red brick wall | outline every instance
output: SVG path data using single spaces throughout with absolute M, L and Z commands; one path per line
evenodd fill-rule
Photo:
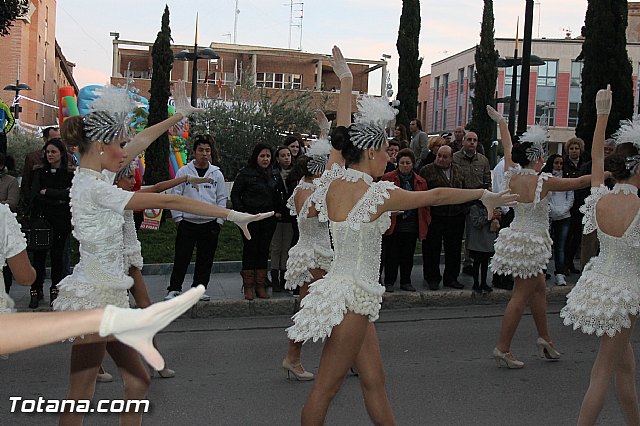
M 560 127 L 567 127 L 568 125 L 569 94 L 570 86 L 570 73 L 558 73 L 556 99 L 555 122 L 555 126 Z
M 456 122 L 455 123 L 457 112 L 457 94 L 458 96 L 457 80 L 449 83 L 447 112 L 446 125 L 443 130 L 452 131 L 455 126 Z
M 529 88 L 529 92 L 527 124 L 530 125 L 535 123 L 536 102 L 537 84 L 537 71 L 533 72 L 533 70 L 530 74 Z
M 497 86 L 498 98 L 501 98 L 505 96 L 504 91 L 505 74 L 504 69 L 498 69 L 498 79 Z M 497 105 L 497 110 L 502 113 L 504 113 L 505 109 L 505 103 L 501 103 Z

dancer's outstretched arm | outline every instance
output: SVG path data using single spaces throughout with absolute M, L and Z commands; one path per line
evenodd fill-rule
M 148 146 L 169 129 L 183 119 L 194 113 L 202 112 L 202 109 L 192 107 L 188 101 L 186 94 L 185 81 L 179 80 L 175 85 L 174 93 L 175 107 L 175 114 L 163 121 L 145 129 L 139 133 L 125 146 L 125 150 L 128 154 L 128 158 L 132 159 L 148 148 Z
M 158 371 L 164 368 L 164 360 L 152 344 L 153 336 L 197 302 L 204 291 L 204 286 L 199 286 L 169 301 L 157 303 L 145 309 L 126 309 L 109 306 L 103 309 L 76 311 L 36 313 L 22 313 L 0 314 L 0 354 L 9 354 L 64 340 L 73 337 L 98 333 L 103 337 L 111 335 L 140 352 L 147 362 Z
M 11 270 L 14 278 L 18 284 L 25 286 L 31 285 L 36 280 L 36 271 L 32 266 L 28 257 L 26 250 L 23 250 L 19 253 L 6 260 L 7 264 Z
M 504 156 L 505 164 L 504 170 L 506 171 L 514 166 L 512 159 L 512 145 L 513 147 L 511 136 L 505 118 L 491 106 L 487 105 L 486 107 L 489 117 L 499 125 L 501 138 L 504 152 Z
M 592 159 L 591 182 L 591 187 L 597 187 L 603 184 L 605 179 L 604 172 L 604 149 L 605 133 L 608 119 L 612 103 L 612 92 L 609 84 L 607 88 L 599 90 L 596 95 L 596 104 L 597 118 L 592 145 Z
M 204 183 L 211 183 L 213 178 L 207 177 L 200 177 L 189 175 L 185 175 L 180 177 L 160 182 L 148 187 L 144 187 L 135 192 L 142 193 L 161 193 L 178 185 L 185 183 L 189 183 L 198 191 L 199 189 L 198 185 Z
M 335 45 L 332 50 L 332 55 L 329 59 L 335 73 L 340 80 L 340 91 L 339 95 L 336 121 L 336 125 L 347 127 L 351 125 L 351 102 L 353 83 L 353 77 L 350 69 L 339 48 Z M 327 170 L 331 168 L 334 162 L 344 166 L 345 161 L 340 151 L 332 148 L 326 167 Z

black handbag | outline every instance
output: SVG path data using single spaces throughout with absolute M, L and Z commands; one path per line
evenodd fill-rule
M 49 222 L 45 219 L 43 215 L 40 214 L 22 222 L 22 231 L 26 238 L 28 251 L 32 251 L 47 250 L 51 248 L 52 242 L 52 228 Z

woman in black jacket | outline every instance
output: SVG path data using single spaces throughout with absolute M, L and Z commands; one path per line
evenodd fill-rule
M 231 194 L 231 199 L 234 209 L 241 212 L 254 213 L 269 212 L 274 210 L 277 204 L 277 184 L 272 171 L 272 154 L 271 147 L 264 143 L 258 143 L 254 148 L 246 167 L 240 170 L 234 182 Z M 259 298 L 270 298 L 265 288 L 270 244 L 276 225 L 276 217 L 271 217 L 260 222 L 256 222 L 249 225 L 249 229 L 252 238 L 248 241 L 242 234 L 243 242 L 242 271 L 244 297 L 248 300 L 254 300 L 254 294 Z
M 45 275 L 45 266 L 47 251 L 50 251 L 51 263 L 51 272 L 50 305 L 54 301 L 58 293 L 57 285 L 64 277 L 63 259 L 64 247 L 71 230 L 71 216 L 69 192 L 73 176 L 72 172 L 68 170 L 67 149 L 60 139 L 55 138 L 48 141 L 45 146 L 45 155 L 42 167 L 34 170 L 33 180 L 31 189 L 32 193 L 31 217 L 42 214 L 51 226 L 51 240 L 52 244 L 49 250 L 39 250 L 34 252 L 34 264 L 36 271 L 36 279 L 31 287 L 29 308 L 37 308 L 43 297 L 43 286 Z

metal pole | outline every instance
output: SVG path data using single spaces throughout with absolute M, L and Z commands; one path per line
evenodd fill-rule
M 17 88 L 19 84 L 19 79 L 17 79 L 16 82 L 16 93 L 14 107 L 14 117 L 17 121 L 19 118 L 20 107 L 19 98 L 19 91 L 21 90 L 17 89 Z
M 198 75 L 197 76 L 198 70 L 197 66 L 198 58 L 197 42 L 194 46 L 193 66 L 192 73 L 191 99 L 191 104 L 193 107 L 197 107 L 197 103 L 198 89 L 197 85 Z
M 512 74 L 511 97 L 509 107 L 509 115 L 508 126 L 510 135 L 515 135 L 516 110 L 517 80 L 518 75 L 517 71 L 518 63 L 518 52 L 517 47 L 514 51 L 514 61 Z
M 532 30 L 534 7 L 534 0 L 526 0 L 523 51 L 521 77 L 520 94 L 519 98 L 520 102 L 517 131 L 518 135 L 522 134 L 527 130 L 528 118 L 529 85 L 530 73 L 530 60 L 531 52 Z

